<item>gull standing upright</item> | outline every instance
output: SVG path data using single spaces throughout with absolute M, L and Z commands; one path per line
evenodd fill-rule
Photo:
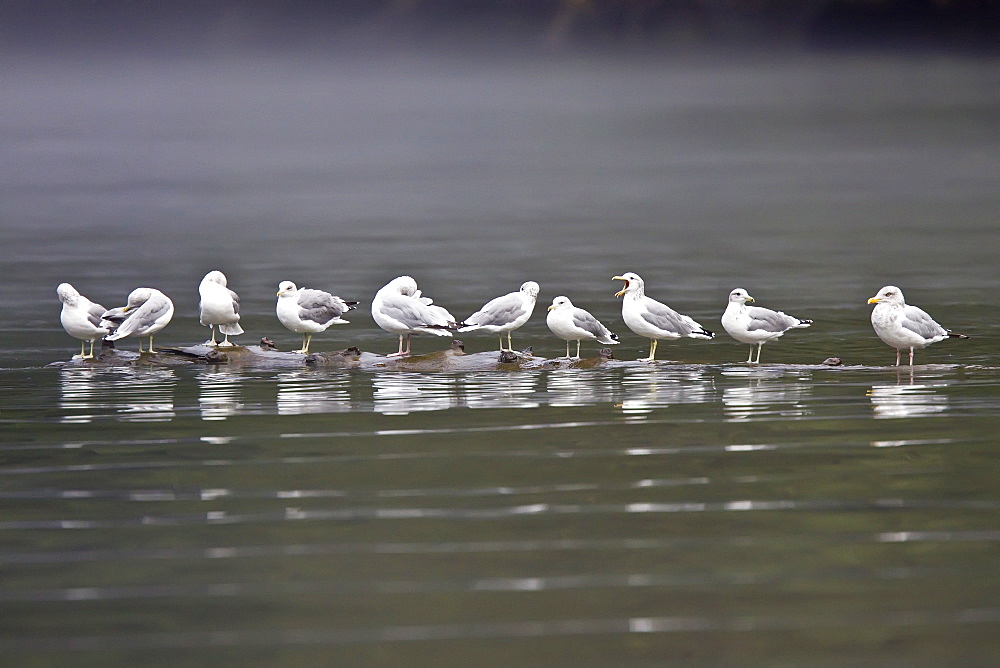
M 371 309 L 374 320 L 383 330 L 399 335 L 399 351 L 387 355 L 391 357 L 410 355 L 410 339 L 413 334 L 421 333 L 442 336 L 450 336 L 457 325 L 453 316 L 444 308 L 433 304 L 432 298 L 423 296 L 412 277 L 403 275 L 394 279 L 379 290 L 372 301 Z
M 936 322 L 924 311 L 918 307 L 906 304 L 901 290 L 895 286 L 885 286 L 873 297 L 868 300 L 868 304 L 876 304 L 871 315 L 871 321 L 874 329 L 879 338 L 888 345 L 896 349 L 896 366 L 900 366 L 901 350 L 909 347 L 909 365 L 913 366 L 914 348 L 922 348 L 947 338 L 956 338 L 969 339 L 966 335 L 953 333 Z
M 636 273 L 629 272 L 611 279 L 624 281 L 624 288 L 614 295 L 624 298 L 622 302 L 622 313 L 625 324 L 636 334 L 650 339 L 651 344 L 649 356 L 639 361 L 655 361 L 655 355 L 658 339 L 673 339 L 685 337 L 710 340 L 716 335 L 703 327 L 688 316 L 678 313 L 666 305 L 646 296 L 644 292 L 644 282 Z
M 73 355 L 73 359 L 94 359 L 94 342 L 105 337 L 115 328 L 115 323 L 101 318 L 106 311 L 103 306 L 92 302 L 80 293 L 70 283 L 61 283 L 57 288 L 57 294 L 62 304 L 60 320 L 65 331 L 71 336 L 81 341 L 81 352 L 77 355 Z M 85 341 L 90 341 L 90 352 L 85 354 Z
M 162 330 L 170 321 L 174 312 L 174 304 L 162 291 L 146 287 L 135 288 L 129 295 L 126 306 L 109 310 L 102 317 L 120 319 L 124 316 L 114 333 L 106 337 L 110 342 L 134 335 L 139 338 L 139 352 L 143 354 L 142 337 L 149 336 L 149 353 L 155 353 L 153 346 L 153 335 Z
M 731 337 L 742 343 L 750 344 L 750 351 L 747 363 L 758 363 L 763 343 L 780 338 L 785 332 L 792 328 L 805 328 L 812 324 L 812 320 L 803 320 L 786 314 L 782 312 L 754 306 L 747 306 L 747 302 L 756 301 L 743 288 L 736 288 L 730 293 L 727 307 L 721 319 L 723 327 Z M 757 353 L 756 360 L 753 359 L 753 345 L 757 344 Z
M 227 277 L 220 271 L 210 271 L 203 279 L 199 287 L 200 301 L 199 305 L 200 313 L 200 324 L 211 327 L 211 339 L 206 344 L 212 346 L 230 347 L 234 345 L 227 339 L 231 335 L 239 335 L 245 333 L 239 323 L 240 319 L 240 302 L 238 294 L 227 287 Z M 215 332 L 216 325 L 224 336 L 224 340 L 216 343 Z
M 540 288 L 536 282 L 529 281 L 522 284 L 518 292 L 512 292 L 491 300 L 461 323 L 457 331 L 462 332 L 481 330 L 499 334 L 500 352 L 507 351 L 513 352 L 510 333 L 525 324 L 532 314 Z M 507 333 L 507 348 L 504 348 L 503 333 Z
M 298 288 L 292 281 L 282 281 L 277 293 L 276 315 L 283 326 L 292 331 L 303 334 L 303 344 L 300 350 L 291 351 L 308 355 L 313 334 L 322 332 L 332 325 L 350 324 L 348 320 L 341 319 L 341 315 L 356 307 L 358 301 L 348 301 L 324 291 L 304 288 Z
M 574 306 L 567 296 L 557 296 L 548 308 L 546 323 L 552 333 L 566 341 L 566 358 L 571 359 L 569 342 L 575 340 L 577 344 L 576 359 L 580 357 L 581 339 L 594 340 L 607 345 L 619 344 L 619 337 L 613 333 L 588 311 Z

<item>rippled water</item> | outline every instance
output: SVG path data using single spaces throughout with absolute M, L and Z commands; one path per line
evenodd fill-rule
M 660 62 L 437 63 L 102 63 L 87 69 L 32 62 L 4 72 L 9 95 L 0 118 L 13 170 L 0 199 L 4 223 L 0 380 L 0 653 L 16 662 L 451 665 L 572 665 L 821 663 L 986 664 L 997 661 L 1000 474 L 996 453 L 1000 384 L 992 294 L 998 282 L 998 95 L 994 61 L 847 59 L 739 64 Z M 300 342 L 273 317 L 275 286 L 287 278 L 367 302 L 390 277 L 409 271 L 438 302 L 461 316 L 530 278 L 542 284 L 539 310 L 514 339 L 544 358 L 563 354 L 540 312 L 556 294 L 567 294 L 619 332 L 618 363 L 511 371 L 348 371 L 290 365 L 60 365 L 77 347 L 59 328 L 55 285 L 64 279 L 110 307 L 141 283 L 171 294 L 179 311 L 157 343 L 180 346 L 206 338 L 196 316 L 198 279 L 214 267 L 226 271 L 244 306 L 245 345 L 267 335 L 287 350 Z M 632 269 L 647 278 L 648 291 L 717 330 L 728 290 L 741 284 L 763 303 L 816 321 L 764 349 L 761 366 L 745 365 L 746 347 L 727 339 L 661 344 L 664 364 L 633 364 L 646 345 L 623 327 L 610 276 Z M 873 337 L 864 300 L 889 281 L 970 340 L 942 342 L 918 353 L 916 368 L 889 368 L 894 352 Z M 397 343 L 373 325 L 364 303 L 349 325 L 316 337 L 313 347 L 388 352 Z M 467 335 L 468 352 L 492 350 L 494 337 Z M 421 354 L 446 347 L 437 338 L 414 341 Z

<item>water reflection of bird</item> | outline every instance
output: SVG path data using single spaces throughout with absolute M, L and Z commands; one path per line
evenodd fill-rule
M 171 321 L 174 311 L 174 305 L 166 295 L 157 289 L 142 287 L 134 289 L 129 295 L 126 306 L 106 311 L 103 318 L 116 320 L 123 318 L 114 333 L 106 337 L 110 342 L 130 336 L 139 337 L 139 352 L 143 354 L 142 337 L 149 336 L 149 353 L 154 353 L 153 344 L 153 335 L 159 332 Z
M 200 313 L 200 324 L 211 327 L 211 338 L 207 345 L 229 347 L 233 345 L 227 338 L 231 335 L 239 335 L 245 332 L 239 324 L 240 318 L 240 302 L 238 294 L 227 287 L 227 277 L 220 271 L 210 271 L 203 279 L 199 287 L 200 301 L 199 307 Z M 216 343 L 215 330 L 216 325 L 224 336 L 224 341 Z
M 539 285 L 532 280 L 521 285 L 520 290 L 493 299 L 467 318 L 460 325 L 458 332 L 481 330 L 498 334 L 500 342 L 500 351 L 513 352 L 511 337 L 511 332 L 525 324 L 532 314 L 539 291 Z M 507 348 L 504 347 L 503 333 L 507 333 Z
M 747 306 L 747 302 L 756 301 L 743 288 L 736 288 L 729 294 L 729 302 L 721 320 L 723 327 L 731 337 L 742 343 L 750 344 L 750 352 L 747 363 L 758 363 L 763 344 L 781 337 L 788 329 L 810 327 L 812 320 L 803 320 L 786 314 L 782 312 L 754 306 Z M 757 353 L 756 360 L 753 359 L 753 345 L 757 344 Z
M 422 295 L 415 280 L 408 276 L 399 276 L 388 283 L 377 292 L 372 302 L 372 314 L 375 321 L 383 330 L 399 335 L 399 351 L 388 356 L 393 357 L 410 355 L 410 339 L 413 334 L 423 333 L 441 336 L 451 336 L 451 330 L 457 327 L 454 317 L 444 308 L 433 304 L 433 300 Z
M 970 338 L 966 335 L 952 333 L 933 320 L 927 313 L 918 307 L 906 304 L 901 290 L 895 286 L 885 286 L 873 297 L 868 300 L 869 304 L 876 304 L 871 315 L 871 322 L 878 337 L 889 346 L 896 348 L 896 366 L 899 366 L 902 349 L 909 348 L 909 364 L 913 366 L 914 348 L 922 348 L 947 338 Z
M 62 326 L 69 335 L 81 341 L 81 351 L 79 355 L 74 355 L 72 359 L 94 359 L 93 352 L 95 341 L 105 337 L 114 329 L 116 323 L 103 319 L 106 309 L 102 306 L 91 301 L 80 293 L 70 283 L 61 283 L 57 288 L 57 294 L 62 304 L 60 319 Z M 90 352 L 85 354 L 85 344 L 88 340 L 90 344 Z
M 348 301 L 324 291 L 298 287 L 291 281 L 280 282 L 277 294 L 276 315 L 283 326 L 294 332 L 303 334 L 303 344 L 301 350 L 291 351 L 308 355 L 313 334 L 322 332 L 332 325 L 349 324 L 340 316 L 356 307 L 358 301 Z
M 628 327 L 637 335 L 651 339 L 649 356 L 640 361 L 654 361 L 657 343 L 661 339 L 674 339 L 684 337 L 703 339 L 712 339 L 715 335 L 688 316 L 680 314 L 664 304 L 646 296 L 644 292 L 644 282 L 636 273 L 629 272 L 611 279 L 624 281 L 624 288 L 616 293 L 616 297 L 624 297 L 622 304 L 623 319 Z
M 619 343 L 618 336 L 613 333 L 588 311 L 574 306 L 568 297 L 562 296 L 557 296 L 549 307 L 546 322 L 553 334 L 566 341 L 566 358 L 570 358 L 569 342 L 575 340 L 577 344 L 576 358 L 580 357 L 581 339 L 594 340 L 607 345 Z

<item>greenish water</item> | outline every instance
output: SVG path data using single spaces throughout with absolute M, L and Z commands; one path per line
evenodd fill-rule
M 473 665 L 808 664 L 985 665 L 1000 660 L 998 595 L 1000 374 L 993 293 L 998 285 L 1000 110 L 996 61 L 807 58 L 792 62 L 330 63 L 283 62 L 24 64 L 1 73 L 8 95 L 0 120 L 12 169 L 2 188 L 4 282 L 0 282 L 0 656 L 14 664 Z M 150 284 L 173 296 L 178 313 L 157 344 L 184 345 L 205 339 L 197 321 L 197 283 L 209 269 L 223 269 L 242 298 L 247 346 L 266 335 L 287 351 L 300 342 L 274 318 L 274 291 L 285 279 L 363 301 L 350 325 L 316 336 L 316 350 L 393 351 L 397 341 L 377 328 L 365 309 L 377 288 L 403 272 L 459 318 L 530 278 L 543 286 L 535 316 L 513 339 L 545 358 L 564 350 L 544 325 L 544 306 L 565 293 L 619 333 L 618 360 L 644 355 L 646 343 L 623 327 L 611 275 L 636 270 L 650 293 L 719 332 L 717 340 L 661 344 L 662 364 L 454 373 L 208 366 L 60 366 L 78 347 L 59 327 L 55 285 L 66 280 L 105 306 L 119 305 L 132 287 Z M 969 340 L 947 340 L 917 353 L 917 367 L 893 369 L 894 353 L 872 334 L 865 301 L 888 282 Z M 727 338 L 718 322 L 730 288 L 744 286 L 761 303 L 816 322 L 764 348 L 760 367 L 743 364 L 748 348 Z M 464 335 L 468 351 L 492 350 L 494 336 Z M 418 353 L 444 349 L 447 339 L 423 338 L 413 344 Z

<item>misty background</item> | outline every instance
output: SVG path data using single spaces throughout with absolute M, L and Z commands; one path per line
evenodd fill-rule
M 762 287 L 790 310 L 814 307 L 817 296 L 851 310 L 888 281 L 949 295 L 957 285 L 968 295 L 985 293 L 998 272 L 992 258 L 998 207 L 998 3 L 967 0 L 895 2 L 886 0 L 441 2 L 12 2 L 0 2 L 0 131 L 4 137 L 0 208 L 5 306 L 21 313 L 8 324 L 30 341 L 39 329 L 60 344 L 53 288 L 63 280 L 110 307 L 138 285 L 156 286 L 174 297 L 178 310 L 166 341 L 198 338 L 196 286 L 207 270 L 222 269 L 243 298 L 244 317 L 259 331 L 276 337 L 273 303 L 277 282 L 288 279 L 366 302 L 387 280 L 406 272 L 459 317 L 530 279 L 543 283 L 542 303 L 565 293 L 613 323 L 619 316 L 609 277 L 634 269 L 662 299 L 700 318 L 715 320 L 732 286 Z M 352 343 L 371 346 L 383 336 L 363 309 L 349 335 Z M 525 331 L 546 338 L 544 318 L 535 318 Z M 849 327 L 868 328 L 864 310 Z

